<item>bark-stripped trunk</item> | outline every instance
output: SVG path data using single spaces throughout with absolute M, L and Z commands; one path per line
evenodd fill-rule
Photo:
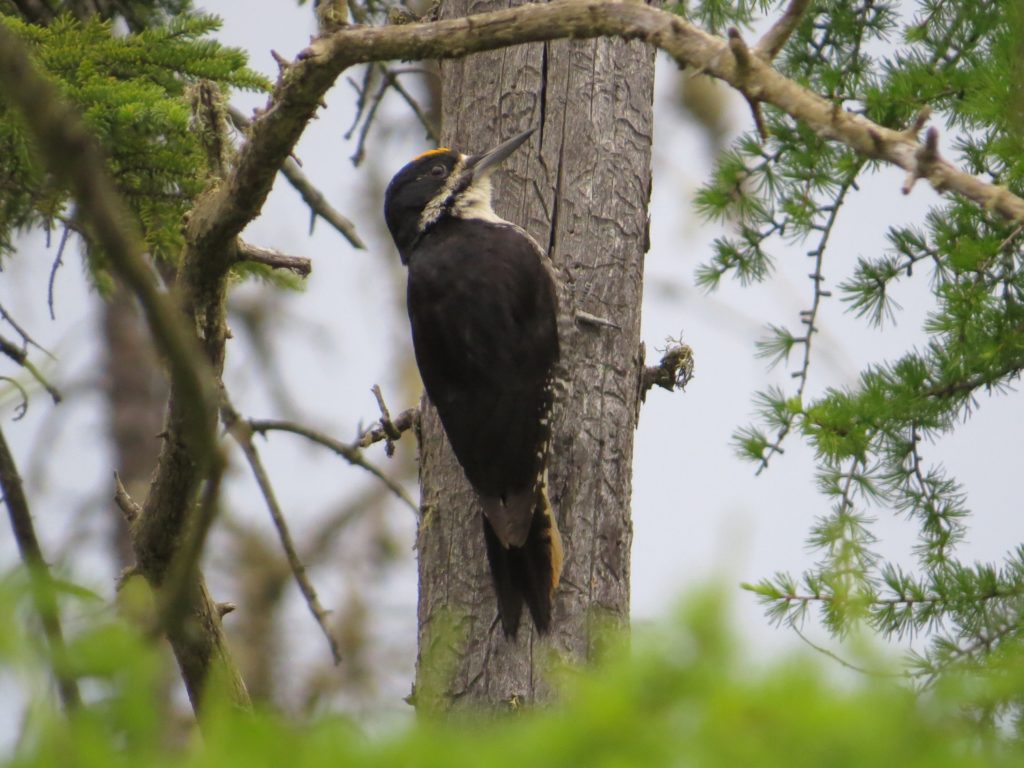
M 114 456 L 115 468 L 131 497 L 139 503 L 144 501 L 160 446 L 159 434 L 162 430 L 167 396 L 167 387 L 160 364 L 140 313 L 131 294 L 119 284 L 112 295 L 103 305 L 103 322 L 105 365 L 104 391 L 109 413 L 108 432 Z M 121 513 L 111 505 L 111 513 L 114 523 L 113 542 L 121 568 L 134 563 L 128 528 Z
M 562 299 L 563 314 L 578 309 L 615 321 L 622 330 L 576 327 L 562 341 L 563 363 L 572 385 L 557 414 L 550 467 L 550 496 L 563 537 L 566 559 L 549 637 L 538 639 L 527 614 L 515 643 L 506 642 L 499 623 L 484 550 L 480 511 L 431 408 L 423 416 L 420 459 L 423 512 L 418 538 L 420 593 L 416 701 L 421 710 L 501 707 L 543 701 L 552 694 L 545 673 L 552 652 L 575 661 L 591 658 L 598 629 L 609 624 L 625 626 L 629 612 L 631 466 L 640 364 L 638 359 L 643 259 L 648 243 L 654 51 L 643 43 L 599 40 L 528 45 L 443 63 L 442 68 L 443 144 L 468 152 L 481 151 L 533 125 L 541 130 L 507 162 L 497 181 L 494 206 L 500 215 L 527 228 L 568 277 Z M 449 18 L 496 9 L 505 3 L 446 0 L 442 14 Z

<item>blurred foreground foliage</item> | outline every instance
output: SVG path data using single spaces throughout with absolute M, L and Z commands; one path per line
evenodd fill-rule
M 767 666 L 757 664 L 734 643 L 724 621 L 723 594 L 711 590 L 690 601 L 672 622 L 636 632 L 629 649 L 617 638 L 607 642 L 602 663 L 590 671 L 563 670 L 563 704 L 550 710 L 410 723 L 371 738 L 345 719 L 325 715 L 299 723 L 268 712 L 247 713 L 232 709 L 215 691 L 207 701 L 201 732 L 167 718 L 168 704 L 158 685 L 159 650 L 117 617 L 94 615 L 83 620 L 63 659 L 51 660 L 28 627 L 29 606 L 22 581 L 9 577 L 0 584 L 0 612 L 18 619 L 0 626 L 0 676 L 27 694 L 29 700 L 9 766 L 134 766 L 215 766 L 219 768 L 271 766 L 495 766 L 755 765 L 760 766 L 1004 766 L 1023 764 L 1024 748 L 1013 727 L 1013 718 L 999 715 L 1006 692 L 1024 688 L 1024 664 L 1004 646 L 1004 663 L 974 675 L 948 679 L 923 698 L 891 677 L 854 676 L 837 680 L 836 671 L 803 656 Z M 67 716 L 59 710 L 47 679 L 51 663 L 78 679 L 88 704 Z

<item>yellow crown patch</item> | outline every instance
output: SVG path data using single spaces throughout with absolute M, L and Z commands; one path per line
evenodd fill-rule
M 422 153 L 414 158 L 413 157 L 413 162 L 417 161 L 430 156 L 447 153 L 451 151 L 450 148 L 444 147 L 439 147 L 439 148 L 427 151 Z

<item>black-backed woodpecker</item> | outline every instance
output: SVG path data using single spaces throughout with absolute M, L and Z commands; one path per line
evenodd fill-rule
M 532 130 L 511 138 L 488 152 L 469 156 L 444 147 L 420 155 L 394 175 L 385 193 L 384 216 L 403 263 L 408 267 L 407 303 L 415 355 L 428 398 L 433 403 L 455 455 L 481 501 L 485 542 L 505 636 L 515 637 L 525 601 L 539 632 L 546 632 L 550 626 L 552 598 L 561 574 L 562 546 L 545 487 L 556 365 L 559 358 L 557 285 L 548 257 L 524 229 L 497 216 L 491 205 L 491 175 L 498 165 L 530 137 Z

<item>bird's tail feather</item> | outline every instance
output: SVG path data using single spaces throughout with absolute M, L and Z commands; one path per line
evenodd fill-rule
M 534 512 L 529 533 L 522 547 L 504 547 L 487 518 L 483 517 L 486 546 L 503 629 L 506 637 L 515 638 L 518 629 L 524 602 L 528 608 L 539 633 L 546 633 L 550 625 L 553 593 L 560 580 L 563 558 L 561 540 L 545 488 L 542 484 L 538 494 L 538 505 Z

